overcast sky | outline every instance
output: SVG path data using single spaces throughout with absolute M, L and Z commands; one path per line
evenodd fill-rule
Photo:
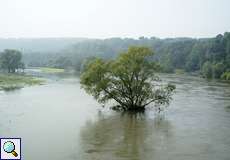
M 149 37 L 154 36 L 162 38 L 169 37 L 211 37 L 226 31 L 230 31 L 230 0 L 0 0 L 0 37 L 78 37 L 99 38 L 122 37 L 135 37 L 144 36 Z

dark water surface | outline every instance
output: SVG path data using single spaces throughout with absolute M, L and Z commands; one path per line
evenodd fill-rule
M 230 106 L 230 84 L 204 80 L 199 78 L 186 76 L 162 75 L 163 79 L 171 82 L 177 85 L 176 93 L 172 102 L 167 111 L 158 115 L 152 111 L 148 111 L 144 114 L 138 114 L 134 115 L 117 113 L 104 109 L 81 89 L 77 78 L 57 80 L 53 81 L 41 86 L 28 87 L 23 89 L 10 92 L 0 92 L 0 137 L 22 137 L 22 149 L 23 159 L 28 160 L 136 160 L 230 160 Z

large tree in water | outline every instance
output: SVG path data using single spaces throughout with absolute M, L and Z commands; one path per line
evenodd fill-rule
M 105 60 L 98 58 L 92 60 L 86 64 L 82 73 L 80 82 L 82 86 L 86 91 L 88 93 L 94 96 L 99 102 L 104 103 L 110 100 L 115 100 L 118 104 L 116 108 L 124 110 L 130 110 L 137 111 L 144 110 L 146 106 L 152 104 L 159 105 L 163 105 L 168 104 L 171 98 L 173 92 L 175 88 L 175 86 L 168 84 L 164 85 L 159 82 L 159 77 L 155 74 L 159 69 L 159 65 L 151 60 L 153 53 L 149 48 L 145 47 L 130 47 L 127 52 L 121 54 L 114 60 Z

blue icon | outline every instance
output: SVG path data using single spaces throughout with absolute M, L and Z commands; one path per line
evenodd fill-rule
M 15 146 L 13 142 L 12 141 L 8 141 L 4 143 L 3 148 L 5 152 L 10 153 L 16 157 L 18 156 L 17 152 L 15 150 Z
M 0 138 L 0 160 L 21 160 L 22 156 L 21 155 L 21 138 Z

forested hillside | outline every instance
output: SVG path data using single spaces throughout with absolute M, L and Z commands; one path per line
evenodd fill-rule
M 52 47 L 57 46 L 59 50 L 55 50 L 49 49 L 44 51 L 40 50 L 36 50 L 24 53 L 24 61 L 27 66 L 45 66 L 61 68 L 73 68 L 78 71 L 80 71 L 82 65 L 86 59 L 92 57 L 113 58 L 117 56 L 117 54 L 127 50 L 129 46 L 147 46 L 154 50 L 155 54 L 152 60 L 158 61 L 161 65 L 164 72 L 174 72 L 179 69 L 184 71 L 201 73 L 205 78 L 217 78 L 230 79 L 230 33 L 227 32 L 222 35 L 220 34 L 213 38 L 194 39 L 190 38 L 175 38 L 161 39 L 153 37 L 149 38 L 141 37 L 139 39 L 123 38 L 113 38 L 101 40 L 102 39 L 89 39 L 79 40 L 75 39 L 69 40 L 62 45 L 60 45 L 60 40 L 55 45 L 54 41 Z M 70 47 L 63 47 L 68 46 Z

